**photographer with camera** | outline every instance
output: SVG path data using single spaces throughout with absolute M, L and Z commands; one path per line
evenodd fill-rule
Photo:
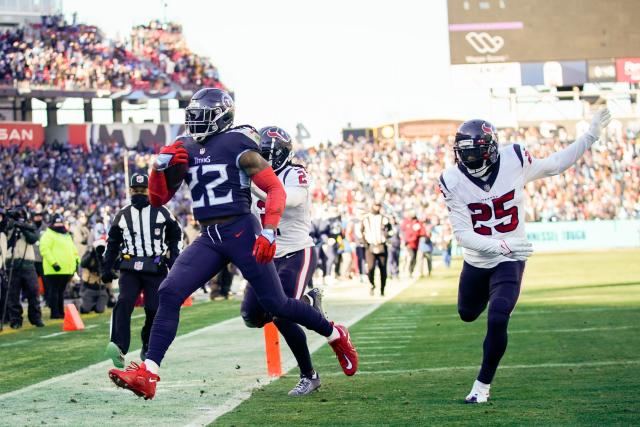
M 78 268 L 79 260 L 77 249 L 70 234 L 65 226 L 64 217 L 60 214 L 54 214 L 52 218 L 51 223 L 40 239 L 40 252 L 43 260 L 44 280 L 50 293 L 50 298 L 49 303 L 51 311 L 51 319 L 64 319 L 64 293 L 71 278 Z
M 7 238 L 7 254 L 5 264 L 9 285 L 6 307 L 2 307 L 10 323 L 10 328 L 17 329 L 22 327 L 23 319 L 23 309 L 20 299 L 21 293 L 28 299 L 28 320 L 37 327 L 44 327 L 38 293 L 39 288 L 35 265 L 35 255 L 34 246 L 38 239 L 38 235 L 35 226 L 29 222 L 29 214 L 25 207 L 15 207 L 7 211 L 4 232 Z
M 86 251 L 81 260 L 82 274 L 81 272 L 82 284 L 81 296 L 82 300 L 80 311 L 83 315 L 94 311 L 97 313 L 104 313 L 108 299 L 107 284 L 103 282 L 101 277 L 104 270 L 104 254 L 106 247 L 106 241 L 103 237 L 93 241 L 91 249 Z
M 158 307 L 159 300 L 158 289 L 178 255 L 182 245 L 182 231 L 175 217 L 164 207 L 151 206 L 148 197 L 148 176 L 144 174 L 132 174 L 130 183 L 131 204 L 124 207 L 115 216 L 108 234 L 107 248 L 104 257 L 104 270 L 102 274 L 102 282 L 107 283 L 114 279 L 113 269 L 116 265 L 116 259 L 120 256 L 119 271 L 119 295 L 112 314 L 111 325 L 111 337 L 104 354 L 111 359 L 116 367 L 124 368 L 124 355 L 128 352 L 130 344 L 131 315 L 140 292 L 144 290 L 144 306 L 146 318 L 141 333 L 142 344 L 141 359 L 145 360 L 151 329 Z

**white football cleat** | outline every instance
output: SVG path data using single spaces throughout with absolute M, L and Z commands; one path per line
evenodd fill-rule
M 476 380 L 473 385 L 472 389 L 465 399 L 465 403 L 473 404 L 478 403 L 487 403 L 489 399 L 490 395 L 490 385 L 482 383 Z

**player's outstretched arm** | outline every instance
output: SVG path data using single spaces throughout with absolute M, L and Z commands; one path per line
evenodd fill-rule
M 606 127 L 612 119 L 608 108 L 604 108 L 595 113 L 588 131 L 567 147 L 559 151 L 544 159 L 536 159 L 525 153 L 524 159 L 525 173 L 525 180 L 528 182 L 536 179 L 553 176 L 562 173 L 577 162 L 582 156 L 600 137 L 602 129 Z

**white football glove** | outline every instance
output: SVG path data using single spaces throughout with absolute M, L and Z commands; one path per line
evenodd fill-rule
M 532 244 L 528 242 L 526 238 L 509 238 L 499 241 L 501 255 L 520 261 L 526 261 L 527 259 L 533 252 Z
M 611 120 L 611 114 L 607 107 L 601 109 L 595 113 L 592 119 L 589 130 L 588 132 L 598 140 L 600 137 L 602 129 L 607 127 Z

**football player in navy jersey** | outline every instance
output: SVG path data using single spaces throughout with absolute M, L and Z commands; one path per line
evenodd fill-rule
M 250 126 L 233 127 L 234 103 L 229 93 L 219 89 L 205 88 L 195 93 L 185 111 L 186 135 L 179 137 L 176 142 L 160 151 L 149 178 L 149 198 L 152 205 L 160 206 L 170 201 L 184 179 L 191 190 L 193 213 L 203 232 L 176 260 L 169 274 L 159 287 L 159 308 L 153 324 L 145 362 L 139 365 L 134 362 L 125 370 L 111 369 L 108 374 L 115 384 L 147 399 L 154 398 L 160 364 L 177 331 L 180 308 L 183 301 L 230 262 L 238 266 L 250 285 L 263 309 L 274 316 L 292 321 L 325 336 L 336 355 L 345 374 L 352 375 L 357 371 L 358 357 L 346 327 L 329 322 L 320 311 L 302 301 L 286 296 L 272 260 L 276 251 L 276 230 L 285 207 L 286 193 L 279 179 L 260 153 L 260 135 Z M 250 213 L 251 199 L 250 182 L 266 193 L 265 214 L 262 227 L 256 217 Z

